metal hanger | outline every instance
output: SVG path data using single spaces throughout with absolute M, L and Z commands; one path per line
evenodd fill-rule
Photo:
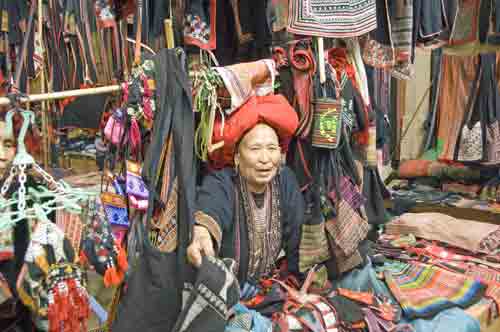
M 63 209 L 78 213 L 82 211 L 81 204 L 89 200 L 95 193 L 75 188 L 73 188 L 62 180 L 57 181 L 37 163 L 33 157 L 27 152 L 24 140 L 29 126 L 35 122 L 35 114 L 31 111 L 25 110 L 18 107 L 18 102 L 11 98 L 15 107 L 6 114 L 6 125 L 7 134 L 13 137 L 13 115 L 18 114 L 22 115 L 23 123 L 17 141 L 17 150 L 8 175 L 0 190 L 0 231 L 12 226 L 17 222 L 26 219 L 48 220 L 47 216 L 54 211 Z M 46 186 L 40 185 L 34 188 L 26 189 L 27 171 L 30 170 L 43 178 Z M 17 177 L 19 187 L 15 193 L 10 197 L 6 197 L 8 191 L 12 184 L 15 177 Z M 27 208 L 25 203 L 30 199 L 33 203 L 33 207 Z M 11 208 L 17 205 L 17 210 L 13 211 Z

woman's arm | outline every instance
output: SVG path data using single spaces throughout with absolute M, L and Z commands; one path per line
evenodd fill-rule
M 224 231 L 228 229 L 232 223 L 233 215 L 234 186 L 231 177 L 231 172 L 226 170 L 209 174 L 203 179 L 201 187 L 198 189 L 196 201 L 195 223 L 192 242 L 188 249 L 188 257 L 194 265 L 201 260 L 202 250 L 204 254 L 211 255 L 220 250 Z

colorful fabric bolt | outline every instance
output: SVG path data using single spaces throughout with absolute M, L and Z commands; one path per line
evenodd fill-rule
M 434 266 L 430 266 L 416 263 L 417 264 L 408 264 L 405 268 L 398 272 L 385 271 L 384 274 L 386 282 L 393 295 L 399 302 L 406 317 L 411 319 L 418 318 L 426 318 L 431 317 L 443 310 L 452 307 L 457 307 L 465 308 L 477 302 L 484 294 L 486 289 L 485 285 L 478 281 Z

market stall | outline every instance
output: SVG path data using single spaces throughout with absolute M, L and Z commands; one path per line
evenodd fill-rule
M 248 2 L 204 0 L 157 0 L 33 1 L 0 1 L 0 327 L 0 331 L 75 331 L 270 332 L 424 331 L 497 332 L 500 322 L 500 1 L 297 0 Z M 431 54 L 428 62 L 418 62 L 419 49 Z M 419 91 L 409 94 L 412 81 Z M 414 109 L 408 99 L 418 96 Z

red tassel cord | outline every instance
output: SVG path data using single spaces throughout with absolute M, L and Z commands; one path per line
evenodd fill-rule
M 144 93 L 143 98 L 143 111 L 144 115 L 147 120 L 152 120 L 153 118 L 153 114 L 151 96 L 152 98 L 152 92 L 149 87 L 147 78 L 148 77 L 144 76 L 142 77 Z
M 137 119 L 133 118 L 131 119 L 130 134 L 129 132 L 130 137 L 130 140 L 132 148 L 135 151 L 140 146 L 141 142 L 141 136 L 140 129 L 138 124 Z
M 125 249 L 117 242 L 115 242 L 115 250 L 117 254 L 117 262 L 118 266 L 121 271 L 126 272 L 128 269 L 128 263 Z

